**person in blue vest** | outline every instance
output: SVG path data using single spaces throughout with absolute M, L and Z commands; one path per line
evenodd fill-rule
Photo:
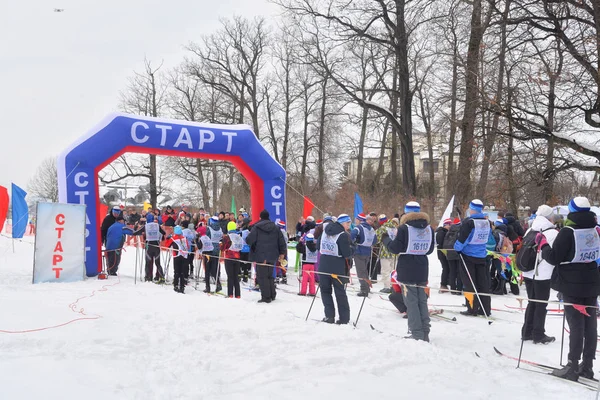
M 110 275 L 116 276 L 117 274 L 121 258 L 121 253 L 125 240 L 125 235 L 133 235 L 133 230 L 127 227 L 124 223 L 124 218 L 123 214 L 116 215 L 116 221 L 108 228 L 106 236 L 106 248 L 107 270 Z
M 240 260 L 241 276 L 241 280 L 246 284 L 251 277 L 251 267 L 252 265 L 249 261 L 250 246 L 245 242 L 250 232 L 249 228 L 250 220 L 246 213 L 241 214 L 244 216 L 240 229 L 243 242 L 243 246 L 240 252 Z
M 429 215 L 420 211 L 420 206 L 417 202 L 411 201 L 404 207 L 405 214 L 401 217 L 400 222 L 395 238 L 392 240 L 387 232 L 382 234 L 382 242 L 392 254 L 398 254 L 396 269 L 397 273 L 397 280 L 402 284 L 404 300 L 408 315 L 408 324 L 411 334 L 407 338 L 429 342 L 430 320 L 427 302 L 427 294 L 425 289 L 427 285 L 429 272 L 428 255 L 432 253 L 435 247 L 434 232 L 429 223 Z
M 597 297 L 600 293 L 600 277 L 597 261 L 600 257 L 600 236 L 595 213 L 591 211 L 590 201 L 584 197 L 576 197 L 570 201 L 568 207 L 570 212 L 565 221 L 565 225 L 559 232 L 551 246 L 543 233 L 537 233 L 536 242 L 543 259 L 555 267 L 556 278 L 552 279 L 552 287 L 562 293 L 564 302 L 577 305 L 564 307 L 565 316 L 570 328 L 568 363 L 563 369 L 554 371 L 553 375 L 576 382 L 581 377 L 593 379 L 593 361 L 596 355 L 597 343 Z M 578 364 L 583 352 L 583 359 L 581 365 Z
M 203 254 L 207 256 L 205 276 L 205 293 L 211 293 L 211 280 L 216 284 L 215 292 L 220 292 L 222 288 L 220 280 L 220 243 L 223 237 L 223 234 L 219 217 L 214 216 L 209 219 L 209 224 L 206 235 L 210 240 L 213 250 L 203 250 Z
M 357 296 L 366 297 L 369 295 L 370 285 L 369 265 L 371 261 L 372 250 L 377 241 L 376 231 L 373 227 L 373 221 L 372 217 L 361 213 L 356 218 L 357 225 L 351 232 L 351 241 L 356 244 L 356 250 L 353 257 L 360 285 L 360 291 Z
M 454 245 L 454 250 L 458 253 L 462 265 L 460 269 L 460 274 L 463 285 L 463 292 L 468 293 L 474 293 L 475 289 L 482 296 L 471 297 L 472 304 L 467 297 L 467 310 L 460 313 L 469 316 L 485 315 L 490 317 L 491 313 L 491 299 L 488 295 L 490 292 L 490 277 L 486 259 L 487 255 L 487 246 L 489 238 L 492 232 L 489 222 L 483 213 L 483 203 L 478 199 L 473 199 L 469 205 L 469 217 L 465 219 L 462 223 L 458 238 Z M 480 306 L 480 301 L 483 306 L 482 310 Z

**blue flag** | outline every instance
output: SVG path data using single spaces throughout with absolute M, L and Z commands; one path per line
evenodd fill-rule
M 12 188 L 12 236 L 14 238 L 21 238 L 24 236 L 28 222 L 28 207 L 25 198 L 27 194 L 25 191 L 13 183 Z
M 358 193 L 356 192 L 355 191 L 354 206 L 354 219 L 356 219 L 358 215 L 359 214 L 363 212 L 363 204 L 361 199 Z

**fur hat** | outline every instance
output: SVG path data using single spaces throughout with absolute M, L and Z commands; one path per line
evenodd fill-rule
M 589 200 L 585 197 L 574 197 L 569 203 L 568 207 L 570 212 L 574 213 L 575 212 L 579 212 L 590 211 L 591 206 Z

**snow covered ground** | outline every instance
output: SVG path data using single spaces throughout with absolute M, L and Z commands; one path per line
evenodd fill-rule
M 322 303 L 317 298 L 308 323 L 304 320 L 312 299 L 297 296 L 296 276 L 292 274 L 289 285 L 280 290 L 276 301 L 268 305 L 256 303 L 260 294 L 243 289 L 241 300 L 207 295 L 188 286 L 185 295 L 175 293 L 171 287 L 145 283 L 134 284 L 135 249 L 131 248 L 124 254 L 119 277 L 104 281 L 93 279 L 71 284 L 31 284 L 33 250 L 32 237 L 16 243 L 14 254 L 10 238 L 0 237 L 0 330 L 9 331 L 27 330 L 63 324 L 77 318 L 87 318 L 57 328 L 27 333 L 0 333 L 0 398 L 5 399 L 210 399 L 400 399 L 594 399 L 596 393 L 555 378 L 515 369 L 517 363 L 494 354 L 493 345 L 511 355 L 518 355 L 522 314 L 494 311 L 495 322 L 490 326 L 484 319 L 464 317 L 448 311 L 458 311 L 463 298 L 433 291 L 429 305 L 444 305 L 445 316 L 457 316 L 457 324 L 433 319 L 430 344 L 400 339 L 407 332 L 407 324 L 387 301 L 374 294 L 366 302 L 357 327 L 328 325 L 314 321 L 323 317 Z M 558 366 L 562 317 L 548 316 L 547 334 L 557 337 L 558 341 L 547 346 L 526 344 L 523 358 Z M 430 281 L 434 287 L 439 286 L 440 267 L 436 257 L 431 256 Z M 356 287 L 349 290 L 352 322 L 356 319 L 361 301 L 355 294 Z M 504 304 L 518 306 L 512 295 L 493 299 L 492 307 L 508 311 Z M 385 333 L 378 333 L 370 329 L 371 324 Z

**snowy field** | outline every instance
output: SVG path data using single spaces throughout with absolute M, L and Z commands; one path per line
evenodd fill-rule
M 171 287 L 145 283 L 134 284 L 135 249 L 131 248 L 124 254 L 119 277 L 104 281 L 93 279 L 71 284 L 31 284 L 33 249 L 32 242 L 16 242 L 14 254 L 10 239 L 0 237 L 0 330 L 9 331 L 27 330 L 59 325 L 78 318 L 85 318 L 60 327 L 28 333 L 0 333 L 0 399 L 7 399 L 330 399 L 542 399 L 585 400 L 595 398 L 595 393 L 579 386 L 537 373 L 515 370 L 516 362 L 496 355 L 493 346 L 511 355 L 518 355 L 522 314 L 508 309 L 505 305 L 519 306 L 513 296 L 494 297 L 492 307 L 503 311 L 493 311 L 494 323 L 490 325 L 482 318 L 463 317 L 450 311 L 459 312 L 462 298 L 432 291 L 430 305 L 443 305 L 445 316 L 456 316 L 457 323 L 432 319 L 431 344 L 400 339 L 407 331 L 407 322 L 399 316 L 391 304 L 376 293 L 367 299 L 357 327 L 328 325 L 314 321 L 323 317 L 322 303 L 317 299 L 308 322 L 304 321 L 312 298 L 297 297 L 297 280 L 293 273 L 272 304 L 257 304 L 259 293 L 242 289 L 242 300 L 207 295 L 188 286 L 185 295 L 175 293 Z M 557 337 L 557 342 L 545 346 L 526 343 L 523 358 L 558 366 L 560 354 L 561 316 L 548 316 L 547 334 Z M 349 290 L 352 322 L 356 320 L 362 299 L 356 296 L 357 281 Z M 431 256 L 430 276 L 432 286 L 439 287 L 440 268 L 436 256 Z M 385 333 L 372 331 L 370 324 Z M 290 250 L 291 266 L 294 257 Z

